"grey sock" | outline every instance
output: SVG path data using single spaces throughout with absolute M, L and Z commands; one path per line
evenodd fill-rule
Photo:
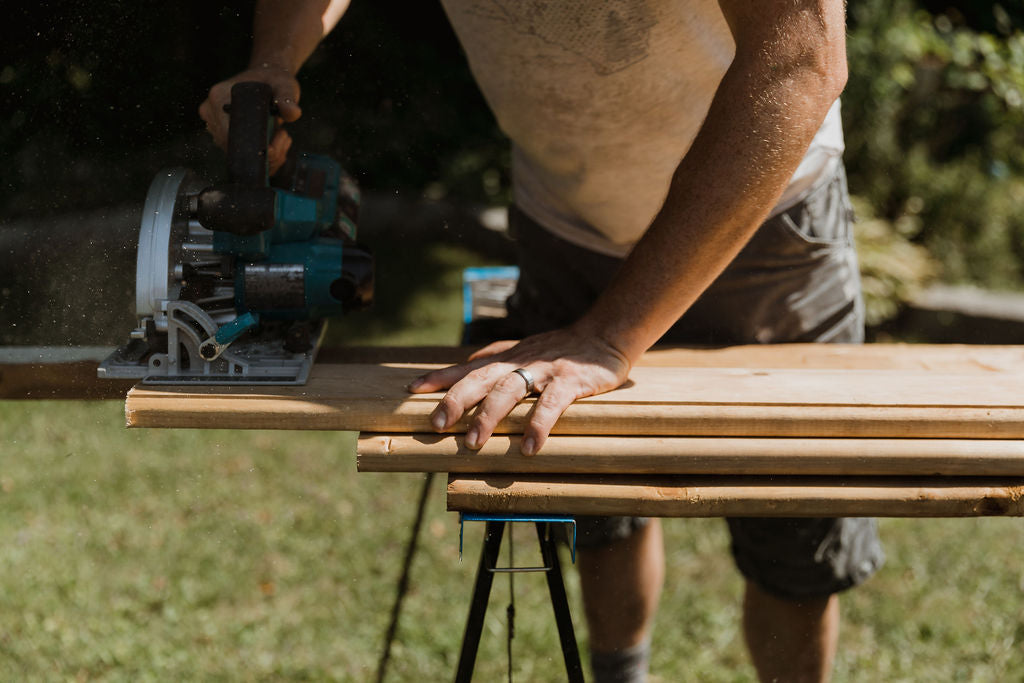
M 590 660 L 594 683 L 645 683 L 647 679 L 650 653 L 650 642 L 648 638 L 631 648 L 608 653 L 590 652 Z

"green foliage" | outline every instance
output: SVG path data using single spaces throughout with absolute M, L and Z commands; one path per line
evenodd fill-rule
M 902 216 L 892 222 L 872 215 L 869 206 L 863 199 L 853 198 L 857 217 L 855 233 L 868 326 L 876 326 L 897 316 L 901 304 L 907 302 L 935 277 L 938 269 L 936 262 L 925 248 L 911 241 L 921 230 L 920 216 L 921 202 L 909 202 Z
M 1024 213 L 1020 210 L 1024 196 L 1024 35 L 999 5 L 988 5 L 993 33 L 972 27 L 955 11 L 932 15 L 909 0 L 866 0 L 849 6 L 852 31 L 848 42 L 850 81 L 843 99 L 851 188 L 870 203 L 878 217 L 897 221 L 908 204 L 918 205 L 921 230 L 917 240 L 928 247 L 940 261 L 945 280 L 970 281 L 992 287 L 1020 287 L 1024 282 Z

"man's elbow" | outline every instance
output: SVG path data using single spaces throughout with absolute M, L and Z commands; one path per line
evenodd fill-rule
M 780 41 L 790 47 L 789 57 L 793 66 L 802 65 L 806 73 L 810 73 L 828 106 L 838 98 L 846 86 L 848 78 L 845 15 L 842 4 L 837 2 L 826 2 L 814 12 L 799 13 L 799 18 L 782 33 L 791 39 Z M 784 55 L 788 50 L 783 48 Z
M 822 116 L 841 94 L 845 88 L 848 78 L 848 69 L 845 51 L 845 46 L 839 47 L 828 44 L 821 44 L 806 47 L 787 61 L 788 67 L 776 68 L 774 72 L 781 76 L 781 82 L 788 81 L 789 87 L 795 88 L 814 102 L 819 103 L 822 110 Z
M 830 104 L 838 98 L 845 88 L 848 80 L 848 64 L 844 45 L 840 48 L 829 47 L 824 52 L 815 71 L 821 80 L 823 96 Z

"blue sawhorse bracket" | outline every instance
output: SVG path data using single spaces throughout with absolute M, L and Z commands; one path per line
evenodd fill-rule
M 460 557 L 462 552 L 463 525 L 465 521 L 482 521 L 486 523 L 484 540 L 455 680 L 458 683 L 467 683 L 471 681 L 494 574 L 500 572 L 545 572 L 557 626 L 568 678 L 571 683 L 584 681 L 578 645 L 576 641 L 555 540 L 551 532 L 551 523 L 571 524 L 572 530 L 571 553 L 575 562 L 575 520 L 570 517 L 515 515 L 491 515 L 461 514 L 460 519 Z M 497 562 L 506 524 L 511 522 L 534 522 L 537 531 L 543 565 L 538 567 L 498 567 Z

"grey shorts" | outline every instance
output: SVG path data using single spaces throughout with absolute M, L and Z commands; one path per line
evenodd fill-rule
M 662 338 L 661 344 L 724 344 L 806 342 L 863 342 L 863 312 L 856 255 L 852 237 L 852 215 L 842 165 L 833 175 L 819 182 L 804 201 L 765 222 L 717 280 Z M 742 574 L 776 596 L 794 598 L 826 596 L 862 582 L 882 564 L 883 554 L 874 519 L 745 518 L 728 520 L 734 558 Z M 514 207 L 510 213 L 510 229 L 518 247 L 520 276 L 516 290 L 507 302 L 508 317 L 499 323 L 467 328 L 466 342 L 481 343 L 498 338 L 517 338 L 571 324 L 587 310 L 618 268 L 621 260 L 584 249 L 558 238 Z M 596 546 L 626 537 L 645 522 L 642 518 L 578 518 L 578 542 L 581 547 Z

